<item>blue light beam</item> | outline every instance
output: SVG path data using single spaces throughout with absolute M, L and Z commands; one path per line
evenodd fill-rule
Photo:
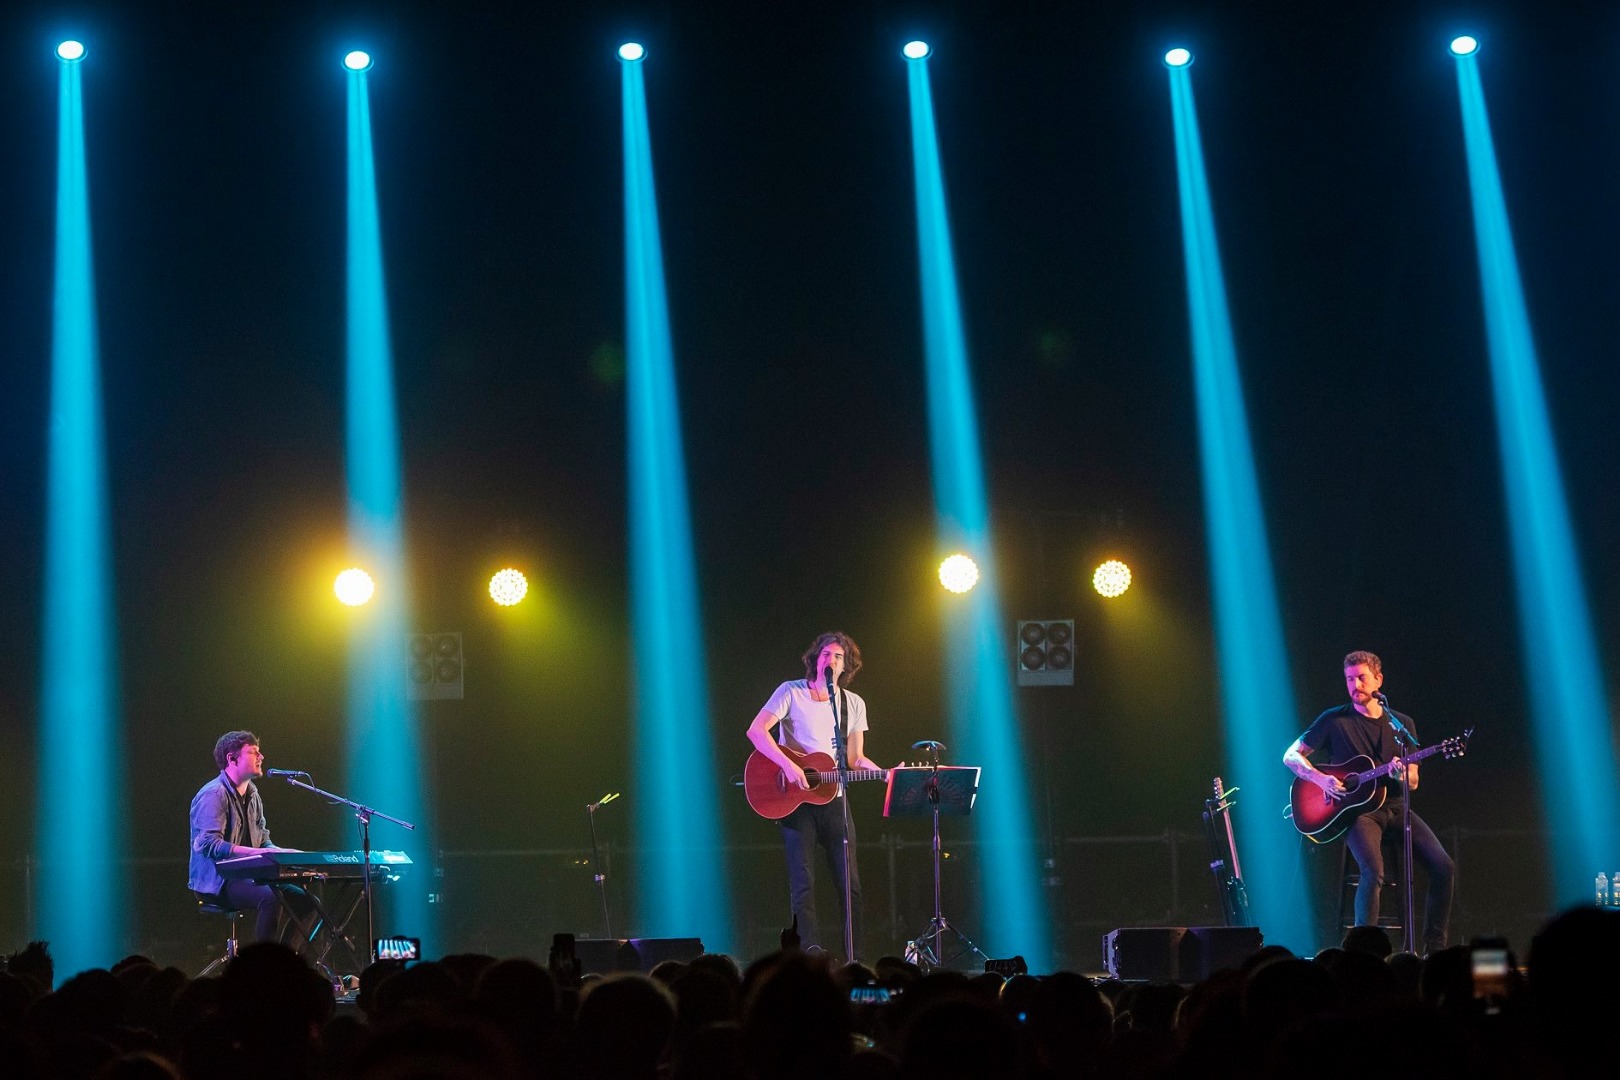
M 1250 793 L 1251 812 L 1238 817 L 1253 912 L 1269 943 L 1283 944 L 1298 951 L 1315 952 L 1316 936 L 1303 876 L 1298 870 L 1299 835 L 1270 808 L 1287 805 L 1290 778 L 1279 759 L 1304 726 L 1297 715 L 1288 674 L 1288 664 L 1205 166 L 1189 65 L 1167 66 L 1172 106 L 1209 555 L 1212 576 L 1218 671 L 1241 679 L 1242 694 L 1227 685 L 1221 698 L 1229 770 Z
M 1542 384 L 1475 49 L 1459 55 L 1454 47 L 1486 328 L 1527 679 L 1545 815 L 1552 832 L 1553 901 L 1560 906 L 1591 902 L 1592 875 L 1620 852 L 1620 795 L 1617 790 L 1614 738 L 1566 497 Z
M 952 661 L 948 698 L 955 760 L 983 766 L 981 794 L 972 818 L 983 853 L 982 898 L 984 933 L 978 942 L 994 955 L 1022 954 L 1036 967 L 1053 959 L 1049 920 L 1041 885 L 1040 846 L 1027 809 L 1032 803 L 1010 673 L 1010 629 L 1002 615 L 966 340 L 959 297 L 927 60 L 907 60 L 925 349 L 928 411 L 937 536 L 942 550 L 967 549 L 984 573 L 976 589 L 948 604 L 946 646 Z
M 650 137 L 644 76 L 645 61 L 622 62 L 626 293 L 630 575 L 635 682 L 632 735 L 637 774 L 638 915 L 644 936 L 701 936 L 710 950 L 734 948 L 722 847 L 722 825 L 712 792 L 719 792 L 705 666 L 693 660 L 703 646 Z
M 430 899 L 435 869 L 417 714 L 408 699 L 405 660 L 410 617 L 403 529 L 403 490 L 386 285 L 374 161 L 367 69 L 347 68 L 347 437 L 348 521 L 351 556 L 368 566 L 377 577 L 377 594 L 371 604 L 353 611 L 348 644 L 348 772 L 351 797 L 419 826 L 412 834 L 387 821 L 373 823 L 372 847 L 407 850 L 418 869 L 387 891 L 394 923 L 377 931 L 420 936 L 429 955 L 435 950 L 437 929 Z
M 80 62 L 59 62 L 58 181 L 48 458 L 37 845 L 40 867 L 36 896 L 38 936 L 51 942 L 58 974 L 64 978 L 91 967 L 109 966 L 122 955 L 128 879 L 114 861 L 124 829 L 123 755 L 118 702 L 113 594 L 94 273 Z

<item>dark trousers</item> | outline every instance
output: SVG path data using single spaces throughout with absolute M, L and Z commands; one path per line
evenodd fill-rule
M 1403 832 L 1402 802 L 1398 799 L 1377 810 L 1359 816 L 1351 823 L 1346 842 L 1359 867 L 1359 881 L 1355 902 L 1355 922 L 1359 925 L 1377 925 L 1382 886 L 1400 874 L 1400 867 L 1385 867 L 1383 839 L 1386 832 L 1392 832 L 1398 842 Z M 1422 867 L 1428 881 L 1422 937 L 1425 951 L 1431 953 L 1447 947 L 1456 866 L 1429 826 L 1414 812 L 1411 816 L 1414 864 Z
M 216 899 L 197 894 L 202 898 L 236 910 L 253 912 L 255 917 L 251 941 L 280 941 L 300 951 L 314 930 L 316 911 L 313 899 L 300 887 L 288 884 L 269 885 L 245 880 L 231 880 L 225 882 Z M 289 907 L 296 919 L 289 919 L 284 933 L 280 925 L 283 914 Z
M 850 893 L 853 911 L 854 949 L 844 949 L 844 872 L 845 799 L 841 796 L 825 804 L 804 803 L 780 821 L 787 864 L 792 914 L 797 917 L 798 931 L 804 948 L 818 946 L 839 953 L 848 961 L 859 955 L 862 932 L 861 890 L 855 853 L 856 838 L 852 825 L 849 833 Z M 840 922 L 827 938 L 822 938 L 816 915 L 814 855 L 817 845 L 822 847 L 827 867 L 836 884 Z

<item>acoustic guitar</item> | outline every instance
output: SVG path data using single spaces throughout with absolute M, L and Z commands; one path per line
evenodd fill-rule
M 1396 772 L 1395 762 L 1375 766 L 1370 756 L 1360 755 L 1343 763 L 1315 766 L 1319 771 L 1337 777 L 1347 789 L 1337 800 L 1307 779 L 1295 777 L 1290 794 L 1290 815 L 1296 830 L 1317 843 L 1329 843 L 1345 833 L 1355 816 L 1381 808 L 1387 798 L 1387 788 L 1377 781 Z M 1463 756 L 1474 729 L 1469 727 L 1463 734 L 1403 756 L 1398 760 L 1410 764 L 1438 754 L 1450 759 Z
M 1216 776 L 1213 782 L 1213 797 L 1206 799 L 1203 818 L 1210 855 L 1210 869 L 1215 874 L 1217 890 L 1220 896 L 1226 927 L 1253 926 L 1246 886 L 1242 876 L 1231 813 L 1237 788 L 1225 789 L 1222 777 Z M 1216 818 L 1221 818 L 1221 824 L 1217 826 Z
M 824 752 L 803 753 L 784 746 L 782 751 L 804 771 L 810 787 L 803 789 L 790 785 L 780 767 L 756 750 L 752 752 L 745 766 L 743 784 L 749 805 L 761 816 L 773 820 L 783 818 L 805 803 L 824 804 L 836 797 L 839 784 L 859 781 L 888 779 L 889 769 L 876 769 L 839 771 L 833 758 Z

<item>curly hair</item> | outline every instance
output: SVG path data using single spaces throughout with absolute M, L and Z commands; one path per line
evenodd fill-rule
M 817 663 L 820 653 L 828 644 L 836 643 L 842 646 L 845 653 L 844 670 L 839 680 L 839 685 L 847 687 L 862 666 L 861 653 L 857 644 L 845 632 L 825 632 L 816 638 L 802 657 L 805 668 L 807 680 L 814 681 L 817 673 Z
M 1363 664 L 1369 667 L 1374 675 L 1382 677 L 1382 668 L 1381 659 L 1374 653 L 1362 650 L 1358 650 L 1347 654 L 1344 659 L 1343 666 L 1346 670 Z
M 219 738 L 214 748 L 214 759 L 222 772 L 227 768 L 228 759 L 237 753 L 246 745 L 259 745 L 258 737 L 249 731 L 239 730 L 226 733 Z

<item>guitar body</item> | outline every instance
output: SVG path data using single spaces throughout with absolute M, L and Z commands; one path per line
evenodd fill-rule
M 757 751 L 753 752 L 746 763 L 743 778 L 745 793 L 751 808 L 767 819 L 783 818 L 805 803 L 826 804 L 837 796 L 839 783 L 873 780 L 888 780 L 890 773 L 887 769 L 861 769 L 839 772 L 834 759 L 828 754 L 819 752 L 805 753 L 783 746 L 782 751 L 804 771 L 810 786 L 807 790 L 790 786 L 778 766 Z
M 1318 770 L 1338 778 L 1347 789 L 1341 799 L 1334 800 L 1314 784 L 1296 777 L 1291 788 L 1289 813 L 1296 828 L 1309 839 L 1325 844 L 1344 834 L 1355 816 L 1382 808 L 1387 798 L 1387 790 L 1378 780 L 1397 771 L 1393 762 L 1375 766 L 1370 756 L 1360 755 L 1343 763 L 1317 766 Z M 1475 728 L 1468 728 L 1459 736 L 1452 736 L 1432 746 L 1403 755 L 1401 759 L 1410 766 L 1436 754 L 1452 760 L 1464 755 Z
M 1302 834 L 1316 843 L 1328 843 L 1344 835 L 1355 816 L 1381 808 L 1388 797 L 1385 787 L 1375 779 L 1363 781 L 1359 777 L 1375 768 L 1371 757 L 1361 755 L 1342 763 L 1317 766 L 1318 770 L 1338 778 L 1348 788 L 1342 798 L 1335 800 L 1313 783 L 1300 778 L 1294 780 L 1290 795 L 1293 823 Z
M 830 755 L 823 753 L 802 753 L 784 746 L 782 751 L 804 770 L 811 785 L 807 790 L 790 786 L 780 768 L 757 751 L 753 752 L 746 763 L 743 777 L 746 797 L 752 809 L 763 817 L 774 820 L 783 818 L 805 803 L 822 804 L 830 802 L 837 794 L 836 763 Z M 828 780 L 823 783 L 821 774 L 827 774 Z

